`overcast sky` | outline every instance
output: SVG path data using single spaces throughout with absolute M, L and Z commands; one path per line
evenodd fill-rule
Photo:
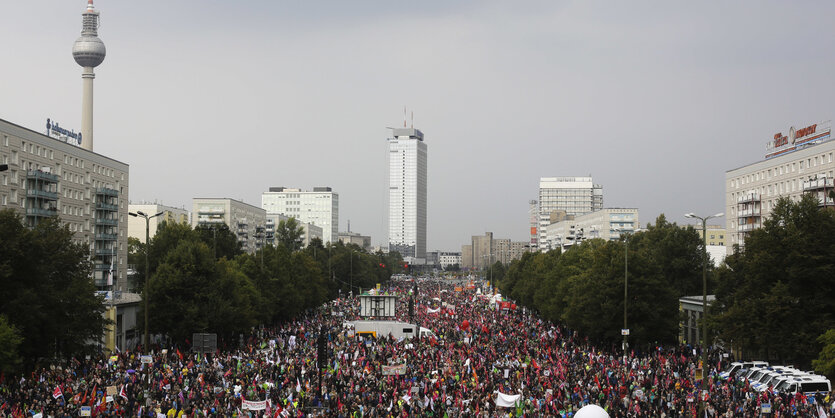
M 191 210 L 192 197 L 230 197 L 260 206 L 260 194 L 271 186 L 302 187 L 331 186 L 340 196 L 339 228 L 371 235 L 375 245 L 385 242 L 386 127 L 403 126 L 403 106 L 414 112 L 414 126 L 424 132 L 429 154 L 428 250 L 456 251 L 473 236 L 492 230 L 496 237 L 528 240 L 528 200 L 537 198 L 538 180 L 544 176 L 592 176 L 604 189 L 604 207 L 638 207 L 642 225 L 662 214 L 682 224 L 686 211 L 707 215 L 724 211 L 724 171 L 763 159 L 766 143 L 776 132 L 831 119 L 835 113 L 835 1 L 691 2 L 325 1 L 126 1 L 96 0 L 102 23 L 99 34 L 107 48 L 107 58 L 95 71 L 95 151 L 130 165 L 130 201 L 154 201 Z M 3 4 L 0 118 L 42 132 L 48 116 L 64 127 L 80 130 L 81 72 L 70 52 L 80 32 L 85 0 L 26 0 Z

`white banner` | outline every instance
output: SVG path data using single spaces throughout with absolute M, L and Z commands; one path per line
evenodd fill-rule
M 265 410 L 267 407 L 267 401 L 248 401 L 244 399 L 242 401 L 242 408 L 240 409 L 247 410 Z
M 497 396 L 495 402 L 497 407 L 512 407 L 521 396 L 520 394 L 514 395 L 510 395 L 499 392 L 497 392 Z
M 440 308 L 435 309 L 427 308 L 427 313 L 436 313 L 440 311 Z

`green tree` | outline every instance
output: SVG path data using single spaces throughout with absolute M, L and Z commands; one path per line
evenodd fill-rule
M 34 229 L 24 228 L 21 216 L 11 210 L 1 210 L 0 215 L 0 281 L 3 296 L 0 300 L 0 315 L 4 315 L 24 339 L 18 346 L 18 352 L 26 368 L 33 366 L 38 359 L 56 356 L 74 356 L 93 352 L 101 339 L 106 321 L 103 317 L 104 307 L 102 298 L 95 293 L 95 287 L 91 279 L 91 266 L 86 245 L 75 243 L 72 232 L 56 218 L 43 219 Z
M 19 352 L 19 346 L 24 341 L 18 330 L 9 321 L 6 315 L 0 315 L 0 372 L 5 373 L 17 372 L 22 363 L 22 359 Z
M 284 246 L 291 251 L 295 251 L 301 247 L 301 238 L 305 231 L 295 218 L 291 217 L 288 219 L 279 221 L 275 233 L 277 243 Z
M 661 274 L 673 288 L 677 297 L 702 294 L 703 241 L 692 226 L 682 227 L 667 221 L 665 215 L 661 214 L 656 219 L 656 224 L 648 224 L 645 232 L 634 234 L 629 238 L 630 252 L 643 249 L 647 251 L 647 254 L 660 269 Z M 710 263 L 707 268 L 713 269 Z
M 237 237 L 229 228 L 225 223 L 218 223 L 216 224 L 202 224 L 197 226 L 194 230 L 201 241 L 205 244 L 212 250 L 215 259 L 225 258 L 231 260 L 243 252 L 241 244 Z
M 133 266 L 135 273 L 132 281 L 129 285 L 131 291 L 138 291 L 140 294 L 145 278 L 145 269 L 146 247 L 140 240 L 134 237 L 128 237 L 128 265 Z
M 817 338 L 817 341 L 822 345 L 822 349 L 819 354 L 817 359 L 813 360 L 812 364 L 815 370 L 831 379 L 835 379 L 835 329 L 831 328 Z
M 715 320 L 714 324 L 723 340 L 754 355 L 792 362 L 808 368 L 815 353 L 821 352 L 821 343 L 817 340 L 821 331 L 835 327 L 835 289 L 831 278 L 835 276 L 835 212 L 819 209 L 817 198 L 805 194 L 799 201 L 780 198 L 762 228 L 755 230 L 746 238 L 744 248 L 736 248 L 735 254 L 726 258 L 727 269 L 718 270 L 717 302 L 712 309 Z
M 210 304 L 214 302 L 211 289 L 215 284 L 218 275 L 212 252 L 204 243 L 186 240 L 182 240 L 180 244 L 167 254 L 149 283 L 149 312 L 150 322 L 149 327 L 151 332 L 169 336 L 178 342 L 183 342 L 195 332 L 212 332 L 209 313 L 214 307 Z

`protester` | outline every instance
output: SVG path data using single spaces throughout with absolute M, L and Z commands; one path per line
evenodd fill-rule
M 358 319 L 359 303 L 356 298 L 338 299 L 281 326 L 254 330 L 239 348 L 206 355 L 187 352 L 185 347 L 154 348 L 150 364 L 143 364 L 139 351 L 126 351 L 107 358 L 77 359 L 0 382 L 0 417 L 42 416 L 79 417 L 82 408 L 89 408 L 91 416 L 205 417 L 235 416 L 323 416 L 346 417 L 466 416 L 471 417 L 512 416 L 570 416 L 587 404 L 600 405 L 613 417 L 683 417 L 696 415 L 702 405 L 711 417 L 758 416 L 762 403 L 772 404 L 772 416 L 817 416 L 833 412 L 830 394 L 811 398 L 750 391 L 745 383 L 718 380 L 719 353 L 711 353 L 711 369 L 705 385 L 694 377 L 701 352 L 689 346 L 653 347 L 646 352 L 630 351 L 625 355 L 607 347 L 596 347 L 575 332 L 519 309 L 500 309 L 469 286 L 459 288 L 443 282 L 419 283 L 418 294 L 411 295 L 414 283 L 394 280 L 384 292 L 400 296 L 397 319 L 429 328 L 437 337 L 406 340 L 383 336 L 375 340 L 355 337 L 345 321 Z M 320 329 L 326 330 L 326 358 L 319 378 L 317 346 Z M 384 375 L 382 367 L 405 364 L 402 374 Z M 408 299 L 415 296 L 414 319 L 408 316 Z

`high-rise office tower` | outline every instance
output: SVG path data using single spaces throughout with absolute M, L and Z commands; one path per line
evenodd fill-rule
M 102 41 L 97 37 L 97 30 L 99 26 L 99 12 L 94 9 L 92 0 L 88 0 L 87 10 L 83 14 L 83 24 L 81 35 L 74 43 L 72 53 L 75 60 L 83 69 L 82 77 L 83 81 L 82 114 L 82 134 L 80 139 L 82 148 L 93 151 L 93 90 L 94 68 L 102 63 L 106 54 L 106 49 Z
M 389 250 L 398 252 L 408 261 L 412 259 L 425 259 L 426 254 L 427 224 L 427 146 L 424 141 L 424 135 L 419 129 L 405 128 L 393 129 L 393 137 L 388 139 L 388 204 L 389 220 L 388 224 Z
M 603 190 L 601 185 L 594 184 L 591 177 L 540 177 L 539 194 L 539 249 L 547 249 L 545 230 L 548 225 L 554 222 L 562 220 L 566 217 L 583 215 L 603 208 Z

